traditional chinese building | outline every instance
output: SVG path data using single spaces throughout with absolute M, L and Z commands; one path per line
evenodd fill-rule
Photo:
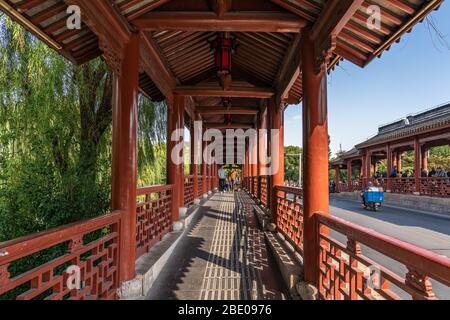
M 339 155 L 339 157 L 331 161 L 330 165 L 337 173 L 341 170 L 347 170 L 347 178 L 346 183 L 339 182 L 339 174 L 335 174 L 337 178 L 336 184 L 339 192 L 359 190 L 370 182 L 383 187 L 387 192 L 406 193 L 444 197 L 450 197 L 450 180 L 447 176 L 439 177 L 428 176 L 432 168 L 428 168 L 428 157 L 430 148 L 450 145 L 450 104 L 445 104 L 418 114 L 408 116 L 402 119 L 379 127 L 378 133 L 366 141 L 359 144 L 352 150 Z M 406 177 L 402 175 L 402 156 L 409 151 L 414 151 L 414 171 Z M 378 167 L 379 161 L 385 161 L 387 165 L 387 170 L 384 176 L 379 172 Z M 354 170 L 358 170 L 360 179 L 354 179 Z M 446 173 L 450 168 L 441 168 Z M 394 168 L 396 176 L 391 176 Z

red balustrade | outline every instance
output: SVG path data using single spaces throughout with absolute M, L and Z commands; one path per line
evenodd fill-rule
M 252 177 L 252 183 L 253 185 L 252 194 L 255 198 L 256 197 L 258 196 L 259 182 L 259 178 L 257 177 Z
M 185 206 L 188 206 L 193 203 L 195 198 L 194 193 L 194 178 L 191 174 L 191 176 L 187 176 L 185 179 L 184 186 L 184 202 Z
M 317 254 L 320 261 L 318 272 L 319 276 L 319 293 L 321 299 L 408 299 L 434 299 L 438 298 L 433 290 L 431 279 L 446 287 L 450 287 L 450 258 L 436 254 L 430 251 L 351 223 L 336 217 L 317 214 L 320 245 L 320 250 Z M 299 253 L 303 255 L 303 226 L 302 193 L 301 188 L 277 187 L 275 191 L 277 200 L 277 210 L 276 219 L 278 231 L 283 234 L 286 240 L 292 244 Z M 369 249 L 372 253 L 376 252 L 377 261 L 383 254 L 387 260 L 403 265 L 404 274 L 395 273 L 391 267 L 385 266 L 372 260 L 362 253 Z M 337 238 L 345 239 L 346 244 L 341 243 Z M 395 267 L 395 270 L 403 269 Z
M 172 204 L 173 185 L 163 185 L 137 189 L 137 208 L 136 237 L 136 256 L 139 257 L 148 252 L 157 243 L 162 239 L 162 237 L 172 230 L 171 212 Z
M 405 178 L 393 178 L 391 179 L 392 183 L 391 182 L 392 187 L 391 192 L 394 193 L 407 194 L 411 194 L 420 191 L 416 190 L 416 182 L 415 178 L 409 177 Z
M 339 182 L 339 192 L 351 192 L 351 191 L 347 183 L 345 182 Z
M 421 195 L 431 196 L 436 197 L 450 197 L 450 178 L 446 177 L 441 178 L 439 177 L 432 177 L 428 178 L 420 178 L 420 191 Z
M 261 196 L 261 203 L 267 208 L 269 208 L 269 204 L 270 194 L 269 195 L 270 187 L 270 176 L 261 176 L 261 184 L 260 182 L 261 190 L 260 194 Z
M 116 290 L 119 285 L 118 273 L 119 263 L 119 229 L 121 215 L 120 211 L 89 220 L 72 224 L 0 244 L 0 299 L 8 299 L 29 300 L 34 299 L 57 300 L 69 299 L 76 300 L 99 299 L 113 299 L 117 298 Z M 67 284 L 69 275 L 67 269 L 72 266 L 78 266 L 81 277 L 81 290 L 70 289 Z
M 284 187 L 279 186 L 275 189 L 277 202 L 276 224 L 279 232 L 283 234 L 288 242 L 289 242 L 301 253 L 303 253 L 303 213 L 302 194 L 302 190 L 298 188 Z
M 317 214 L 320 232 L 320 253 L 319 286 L 319 294 L 322 299 L 372 299 L 403 299 L 408 296 L 414 299 L 436 299 L 430 279 L 434 279 L 445 286 L 450 287 L 450 259 L 413 245 L 351 223 L 339 218 L 331 216 L 325 216 Z M 407 271 L 404 275 L 398 274 L 363 255 L 365 247 L 390 258 L 405 267 Z M 347 244 L 343 244 L 330 236 L 330 230 L 345 236 Z
M 203 178 L 202 176 L 198 176 L 197 183 L 198 187 L 197 188 L 197 193 L 196 197 L 198 198 L 202 198 L 203 196 Z

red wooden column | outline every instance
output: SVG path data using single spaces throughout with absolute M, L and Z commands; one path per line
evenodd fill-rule
M 260 117 L 258 117 L 257 122 L 257 124 L 255 128 L 257 133 L 256 136 L 256 144 L 254 149 L 255 155 L 255 165 L 254 170 L 256 185 L 257 186 L 255 191 L 254 192 L 256 198 L 260 200 L 260 191 L 261 187 L 260 182 L 260 164 L 259 157 L 260 145 L 259 136 L 260 122 Z
M 319 228 L 315 214 L 329 215 L 329 207 L 328 170 L 329 164 L 328 141 L 327 88 L 326 73 L 324 65 L 320 73 L 316 73 L 316 65 L 315 44 L 310 40 L 310 31 L 306 29 L 302 30 L 303 49 L 302 55 L 303 81 L 303 118 L 304 178 L 303 200 L 304 210 L 304 271 L 305 281 L 317 287 L 319 283 Z
M 349 190 L 353 189 L 352 188 L 352 162 L 353 161 L 349 160 L 347 162 L 347 182 Z
M 402 161 L 403 153 L 399 151 L 397 153 L 396 163 L 397 167 L 397 173 L 398 171 L 399 175 L 402 170 Z
M 428 151 L 425 145 L 424 147 L 423 145 L 422 150 L 421 158 L 422 160 L 422 168 L 420 169 L 427 170 L 428 170 Z
M 369 183 L 371 178 L 372 178 L 371 174 L 372 164 L 372 158 L 371 151 L 369 150 L 367 150 L 366 155 L 366 159 L 365 163 L 366 165 L 365 169 L 366 177 L 366 187 Z
M 204 152 L 206 149 L 207 144 L 205 140 L 204 142 L 204 135 L 206 130 L 204 126 L 202 129 L 203 134 L 202 135 L 202 145 L 201 164 L 202 179 L 202 183 L 203 191 L 202 189 L 203 195 L 207 194 L 207 168 L 206 159 L 204 156 Z
M 416 194 L 420 194 L 420 190 L 421 180 L 420 182 L 421 176 L 421 160 L 422 150 L 418 136 L 417 138 L 416 136 L 414 141 L 415 159 L 415 163 L 414 167 L 415 173 L 415 192 Z
M 339 193 L 340 191 L 340 167 L 339 165 L 335 167 L 335 173 L 336 177 L 335 181 L 336 185 L 336 192 Z
M 390 177 L 390 173 L 392 169 L 393 165 L 393 157 L 391 147 L 389 143 L 387 146 L 387 188 L 386 192 L 391 192 L 392 188 L 392 180 Z
M 250 193 L 251 189 L 250 180 L 251 176 L 250 171 L 249 156 L 248 145 L 246 141 L 245 143 L 245 162 L 246 178 L 246 188 Z
M 190 130 L 191 150 L 191 173 L 193 176 L 193 187 L 194 199 L 198 198 L 197 197 L 198 191 L 198 166 L 195 162 L 196 156 L 195 150 L 196 152 L 195 143 L 196 143 L 195 138 L 196 140 L 195 134 L 195 130 L 193 122 L 192 122 Z
M 278 141 L 278 150 L 272 150 L 274 142 L 271 140 L 271 154 L 272 168 L 278 168 L 278 170 L 271 173 L 272 177 L 270 183 L 271 195 L 272 197 L 270 206 L 273 217 L 275 223 L 277 223 L 277 193 L 275 190 L 277 186 L 284 186 L 284 117 L 284 104 L 277 105 L 274 99 L 270 99 L 268 104 L 269 110 L 271 114 L 271 129 L 279 130 Z M 326 171 L 328 173 L 328 167 Z
M 172 198 L 172 221 L 174 222 L 179 220 L 180 216 L 180 208 L 184 207 L 184 169 L 183 162 L 179 164 L 172 162 L 172 151 L 179 143 L 183 143 L 183 138 L 177 135 L 178 141 L 172 141 L 172 134 L 178 130 L 184 130 L 184 105 L 185 97 L 176 95 L 172 104 L 171 109 L 168 113 L 168 132 L 167 155 L 167 178 L 168 184 L 173 184 L 174 186 Z M 179 155 L 183 157 L 183 152 Z
M 267 167 L 266 167 L 268 155 L 268 135 L 262 132 L 257 134 L 259 138 L 258 148 L 259 146 L 258 157 L 259 160 L 258 165 L 258 175 L 260 176 L 259 185 L 259 199 L 262 200 L 263 193 L 262 192 L 262 177 L 265 177 L 267 180 Z M 267 118 L 268 113 L 266 108 L 263 113 L 260 114 L 260 130 L 267 130 L 268 127 Z M 269 199 L 269 194 L 267 194 L 269 189 L 269 184 L 268 186 L 269 181 L 266 180 L 266 199 Z
M 120 265 L 119 274 L 121 282 L 133 279 L 135 275 L 136 245 L 136 198 L 137 176 L 137 120 L 139 60 L 139 43 L 138 36 L 133 34 L 125 47 L 120 76 L 114 73 L 113 114 L 112 171 L 112 209 L 123 211 L 120 227 Z

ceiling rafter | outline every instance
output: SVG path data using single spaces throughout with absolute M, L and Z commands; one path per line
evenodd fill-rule
M 196 107 L 196 112 L 197 112 L 201 115 L 255 115 L 259 113 L 259 109 L 257 109 L 249 107 L 240 107 L 232 106 L 232 107 L 228 109 L 228 108 L 213 106 L 204 106 L 200 107 Z
M 231 12 L 225 13 L 222 17 L 218 17 L 214 12 L 152 12 L 133 20 L 131 23 L 141 30 L 152 31 L 159 30 L 170 31 L 174 30 L 179 31 L 195 31 L 206 32 L 210 31 L 263 32 L 290 32 L 297 33 L 309 23 L 305 19 L 289 13 L 265 12 Z
M 160 7 L 170 2 L 172 0 L 158 0 L 160 1 L 155 1 L 148 4 L 134 11 L 128 15 L 127 14 L 127 19 L 132 20 L 138 18 L 143 15 Z M 121 6 L 121 10 L 125 10 L 132 7 L 134 5 L 138 4 L 143 1 L 141 0 L 134 0 L 130 2 L 132 3 L 125 4 Z
M 141 63 L 144 70 L 169 101 L 173 101 L 173 91 L 177 83 L 177 81 L 170 68 L 151 37 L 144 32 L 140 32 L 141 42 Z
M 298 34 L 293 40 L 274 83 L 277 92 L 276 101 L 278 105 L 284 100 L 288 98 L 289 94 L 297 79 L 300 75 L 301 57 L 301 34 Z
M 261 99 L 274 97 L 275 91 L 271 88 L 255 88 L 231 87 L 227 90 L 225 90 L 219 86 L 215 87 L 207 86 L 177 86 L 175 89 L 175 94 L 184 96 L 205 97 L 236 97 L 261 98 Z
M 323 64 L 327 65 L 330 61 L 333 52 L 336 48 L 336 39 L 338 35 L 361 6 L 364 0 L 329 0 L 311 30 L 310 37 L 315 43 L 315 53 L 317 57 L 316 71 L 318 72 Z

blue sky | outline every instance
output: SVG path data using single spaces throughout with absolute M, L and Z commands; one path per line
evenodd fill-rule
M 441 104 L 450 101 L 450 49 L 444 45 L 440 44 L 434 31 L 430 31 L 429 24 L 425 21 L 416 26 L 410 34 L 405 35 L 400 43 L 396 44 L 379 59 L 375 60 L 364 69 L 358 67 L 346 61 L 340 64 L 328 78 L 329 131 L 331 136 L 331 146 L 333 154 L 339 150 L 342 143 L 342 150 L 349 150 L 356 144 L 365 140 L 377 132 L 378 126 L 401 118 L 408 114 L 415 113 Z M 302 134 L 301 105 L 293 105 L 288 107 L 285 116 L 285 145 L 302 146 Z M 450 48 L 450 2 L 445 0 L 439 11 L 433 12 L 431 16 L 438 28 L 446 37 L 447 44 Z

